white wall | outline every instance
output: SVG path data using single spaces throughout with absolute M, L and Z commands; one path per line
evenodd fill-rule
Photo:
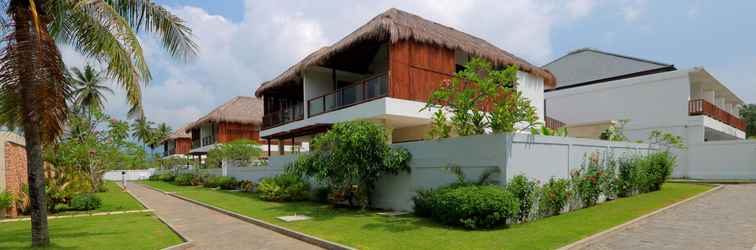
M 155 173 L 155 169 L 151 169 L 141 170 L 115 170 L 109 171 L 104 174 L 103 179 L 111 181 L 121 181 L 124 176 L 127 181 L 143 180 L 147 179 Z M 121 174 L 125 171 L 125 175 Z
M 544 115 L 544 79 L 525 72 L 519 71 L 517 75 L 518 79 L 518 90 L 522 93 L 524 97 L 531 101 L 531 104 L 536 108 L 539 121 L 543 123 L 545 118 Z
M 756 180 L 756 141 L 750 140 L 709 142 L 699 144 L 689 145 L 687 152 L 689 168 L 686 177 L 694 179 L 741 179 Z

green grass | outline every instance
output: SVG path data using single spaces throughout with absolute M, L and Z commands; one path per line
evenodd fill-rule
M 680 183 L 668 183 L 659 191 L 621 199 L 605 203 L 593 207 L 510 227 L 505 229 L 478 231 L 469 231 L 440 225 L 426 219 L 411 216 L 391 217 L 378 216 L 371 212 L 365 212 L 343 209 L 334 209 L 326 205 L 308 202 L 277 203 L 261 201 L 254 194 L 207 189 L 199 187 L 181 187 L 162 182 L 145 181 L 144 183 L 165 191 L 175 192 L 180 195 L 311 235 L 361 249 L 554 249 L 576 241 L 710 189 L 712 186 Z M 274 217 L 295 213 L 311 216 L 312 220 L 289 223 L 282 222 Z
M 61 211 L 52 215 L 65 215 L 85 213 L 90 213 L 109 212 L 116 211 L 139 210 L 145 209 L 140 203 L 123 190 L 114 182 L 107 181 L 109 182 L 105 182 L 106 192 L 95 193 L 95 195 L 101 198 L 102 202 L 102 206 L 96 210 L 88 211 L 67 211 L 68 207 L 63 205 L 57 207 Z
M 173 245 L 181 243 L 181 239 L 150 213 L 135 213 L 130 214 L 99 216 L 53 219 L 49 221 L 49 228 L 51 239 L 51 249 L 161 249 Z M 0 223 L 0 249 L 28 249 L 31 244 L 30 221 Z

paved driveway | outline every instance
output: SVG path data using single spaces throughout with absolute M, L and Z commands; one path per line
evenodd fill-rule
M 194 245 L 189 249 L 320 249 L 320 248 L 240 220 L 204 207 L 152 190 L 137 184 L 128 183 L 127 187 L 131 193 L 140 199 L 151 209 L 179 232 L 191 240 Z
M 728 185 L 719 190 L 651 217 L 618 231 L 613 232 L 593 242 L 583 249 L 715 249 L 719 250 L 728 249 L 756 249 L 756 183 L 746 185 Z

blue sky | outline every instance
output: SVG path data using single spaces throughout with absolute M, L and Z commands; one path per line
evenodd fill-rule
M 587 47 L 673 64 L 680 68 L 702 66 L 747 102 L 756 103 L 756 32 L 752 32 L 756 24 L 756 1 L 728 1 L 726 5 L 716 1 L 655 1 L 633 0 L 605 1 L 593 0 L 549 1 L 527 1 L 523 0 L 493 1 L 416 0 L 336 1 L 257 1 L 157 0 L 187 22 L 194 30 L 196 39 L 201 47 L 199 56 L 187 64 L 171 60 L 150 36 L 143 36 L 146 57 L 155 78 L 144 90 L 145 111 L 150 119 L 177 127 L 193 120 L 237 95 L 250 95 L 261 82 L 272 78 L 305 55 L 318 47 L 331 44 L 390 7 L 396 7 L 475 35 L 535 64 L 542 65 L 572 50 Z M 108 111 L 122 117 L 128 109 L 121 97 L 115 96 L 108 103 Z M 72 66 L 83 63 L 85 59 L 64 50 L 66 61 Z

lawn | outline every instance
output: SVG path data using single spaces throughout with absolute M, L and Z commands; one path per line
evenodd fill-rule
M 708 185 L 673 183 L 665 184 L 662 190 L 604 203 L 597 206 L 502 229 L 481 231 L 470 231 L 452 228 L 434 223 L 426 219 L 411 216 L 391 217 L 378 216 L 371 212 L 365 212 L 343 209 L 333 209 L 326 205 L 308 202 L 279 203 L 267 202 L 258 199 L 254 194 L 206 189 L 199 187 L 181 187 L 163 182 L 145 181 L 144 183 L 165 191 L 175 192 L 180 195 L 311 235 L 361 249 L 554 249 L 589 236 L 710 189 Z M 287 223 L 278 220 L 274 217 L 295 213 L 311 216 L 312 220 Z
M 48 221 L 51 239 L 51 249 L 162 249 L 169 246 L 181 243 L 181 239 L 150 213 L 135 213 L 129 214 L 83 217 L 54 219 Z M 31 245 L 30 230 L 31 225 L 29 221 L 0 223 L 0 249 L 27 249 Z
M 121 189 L 115 182 L 104 182 L 108 191 L 97 193 L 94 194 L 102 199 L 102 206 L 96 210 L 88 211 L 66 211 L 67 206 L 60 206 L 57 208 L 62 210 L 60 212 L 52 215 L 64 215 L 84 213 L 113 212 L 114 211 L 141 210 L 145 209 L 143 206 L 126 192 Z

